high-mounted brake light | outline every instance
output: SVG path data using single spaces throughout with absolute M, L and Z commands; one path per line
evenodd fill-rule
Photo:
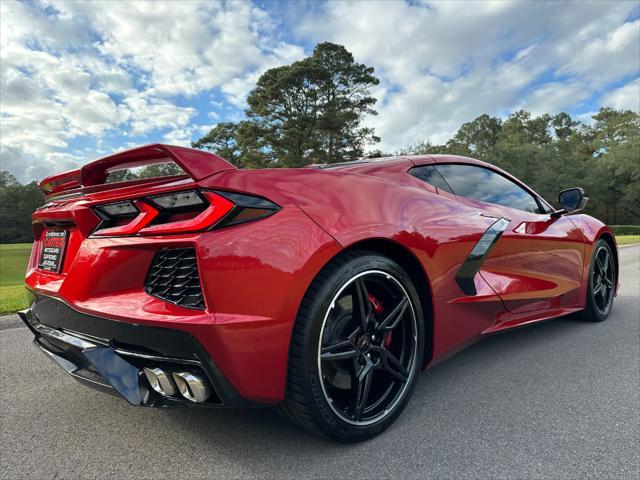
M 229 226 L 263 218 L 279 210 L 279 206 L 263 198 L 230 192 L 222 192 L 189 190 L 189 191 L 173 192 L 152 197 L 97 206 L 94 209 L 103 221 L 94 232 L 94 236 L 141 235 L 150 235 L 188 233 L 200 231 L 213 227 Z

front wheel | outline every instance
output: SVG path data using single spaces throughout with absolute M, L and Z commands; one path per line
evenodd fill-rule
M 610 314 L 613 304 L 615 292 L 615 287 L 617 279 L 616 266 L 611 248 L 607 241 L 600 239 L 595 246 L 590 264 L 586 307 L 584 313 L 586 320 L 596 322 L 600 322 L 606 319 Z
M 290 351 L 288 388 L 285 402 L 280 407 L 284 414 L 298 424 L 318 434 L 342 441 L 351 442 L 364 440 L 381 432 L 395 420 L 404 408 L 413 389 L 423 354 L 423 338 L 422 313 L 416 290 L 406 272 L 390 259 L 375 253 L 362 251 L 345 254 L 331 262 L 315 279 L 304 298 L 295 324 Z

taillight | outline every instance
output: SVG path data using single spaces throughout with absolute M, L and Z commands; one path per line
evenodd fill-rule
M 97 206 L 94 210 L 102 220 L 92 235 L 98 236 L 147 235 L 187 233 L 238 224 L 266 217 L 276 212 L 281 207 L 265 199 L 231 192 L 190 190 Z
M 208 202 L 205 209 L 201 211 L 191 218 L 177 221 L 166 220 L 166 222 L 144 227 L 140 230 L 139 234 L 161 234 L 180 233 L 203 230 L 213 225 L 222 218 L 234 208 L 234 204 L 225 198 L 212 192 L 204 191 L 203 194 Z M 186 206 L 178 206 L 176 207 L 169 207 L 164 210 L 170 212 L 175 209 L 181 210 L 190 207 Z
M 158 215 L 158 211 L 150 205 L 138 200 L 131 202 L 121 202 L 117 204 L 106 205 L 102 208 L 96 209 L 103 214 L 103 220 L 94 235 L 106 236 L 135 234 L 147 225 L 151 223 Z M 117 213 L 107 214 L 108 211 L 116 211 L 123 210 L 123 213 Z M 123 207 L 119 208 L 123 203 L 127 203 L 126 208 Z

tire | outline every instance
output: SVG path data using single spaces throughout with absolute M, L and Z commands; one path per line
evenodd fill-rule
M 610 315 L 613 305 L 617 275 L 615 258 L 609 244 L 606 240 L 601 239 L 596 242 L 590 263 L 587 291 L 586 307 L 581 316 L 585 320 L 593 322 L 602 322 Z
M 379 434 L 393 423 L 405 407 L 413 391 L 422 360 L 424 347 L 423 316 L 417 292 L 407 273 L 395 262 L 380 254 L 361 250 L 344 253 L 330 262 L 315 278 L 302 301 L 293 330 L 289 358 L 286 397 L 279 409 L 286 418 L 318 435 L 344 442 L 360 442 Z

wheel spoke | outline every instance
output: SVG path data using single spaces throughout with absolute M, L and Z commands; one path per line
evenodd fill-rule
M 337 361 L 355 358 L 360 354 L 357 351 L 353 350 L 351 351 L 347 351 L 335 353 L 325 353 L 321 355 L 321 361 Z
M 379 354 L 382 369 L 399 381 L 403 383 L 408 380 L 409 374 L 405 367 L 401 363 L 390 351 L 382 347 L 373 347 Z
M 607 250 L 605 249 L 603 249 L 604 253 L 604 257 L 602 265 L 602 274 L 606 276 L 607 271 L 609 266 L 609 255 Z
M 602 284 L 598 284 L 598 285 L 593 291 L 593 293 L 594 297 L 598 295 L 603 292 L 604 288 Z
M 359 326 L 349 335 L 348 338 L 337 342 L 327 346 L 322 347 L 321 352 L 321 360 L 326 361 L 336 361 L 359 357 L 360 352 L 356 346 L 356 340 L 361 330 Z
M 344 350 L 332 352 L 330 351 L 325 352 L 323 347 L 323 353 L 321 353 L 321 361 L 336 361 L 354 358 L 358 357 L 360 353 L 352 346 L 347 346 Z
M 390 331 L 395 329 L 407 310 L 409 302 L 405 296 L 398 304 L 380 323 L 376 329 L 386 332 Z
M 371 387 L 374 365 L 370 358 L 365 357 L 365 364 L 360 369 L 352 378 L 352 398 L 353 416 L 354 420 L 358 421 L 361 419 L 367 403 Z
M 363 278 L 359 278 L 354 282 L 355 300 L 354 304 L 357 305 L 357 312 L 362 330 L 366 332 L 371 311 L 371 304 Z
M 353 347 L 353 346 L 350 340 L 343 340 L 338 342 L 322 348 L 322 353 L 334 353 L 338 351 L 346 348 Z

